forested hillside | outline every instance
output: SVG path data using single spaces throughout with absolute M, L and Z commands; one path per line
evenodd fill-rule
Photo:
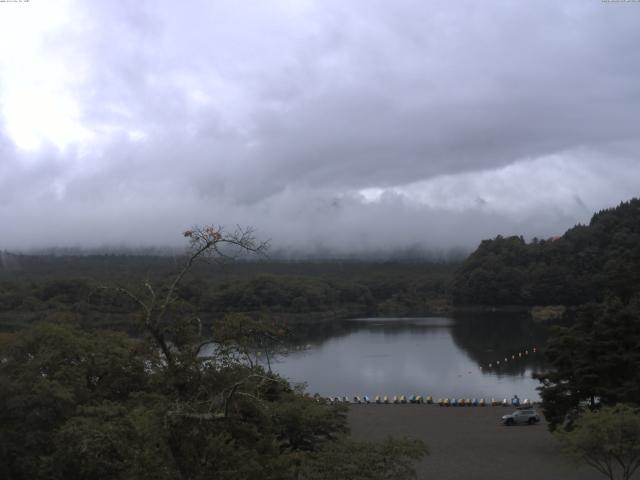
M 448 292 L 455 264 L 422 262 L 290 262 L 254 261 L 223 266 L 204 264 L 195 266 L 177 291 L 185 309 L 196 314 L 205 322 L 227 313 L 248 312 L 276 315 L 282 318 L 306 320 L 385 314 L 412 315 L 445 311 L 450 303 Z M 136 303 L 114 291 L 115 287 L 139 285 L 141 280 L 160 281 L 172 275 L 179 260 L 170 257 L 102 255 L 80 256 L 40 256 L 12 255 L 4 253 L 4 266 L 0 265 L 0 327 L 23 326 L 62 311 L 75 316 L 88 324 L 107 326 L 125 326 L 131 323 L 131 316 L 136 310 Z
M 545 305 L 554 304 L 577 305 L 593 301 L 601 301 L 610 293 L 626 301 L 640 288 L 640 199 L 635 198 L 612 209 L 603 210 L 593 215 L 589 225 L 577 225 L 560 237 L 544 240 L 534 239 L 528 243 L 521 237 L 501 237 L 483 241 L 475 252 L 470 255 L 456 272 L 452 293 L 453 301 L 455 305 Z

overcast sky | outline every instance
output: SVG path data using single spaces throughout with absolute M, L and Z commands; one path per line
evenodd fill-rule
M 560 234 L 578 222 L 587 222 L 593 212 L 640 194 L 640 3 L 592 0 L 478 1 L 373 0 L 191 1 L 76 1 L 32 0 L 26 3 L 0 3 L 0 248 L 120 245 L 181 245 L 181 231 L 193 224 L 253 225 L 261 238 L 271 238 L 275 249 L 372 251 L 420 245 L 428 248 L 473 247 L 481 240 L 501 233 L 544 237 Z

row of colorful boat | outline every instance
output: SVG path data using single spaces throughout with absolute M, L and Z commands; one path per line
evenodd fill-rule
M 363 397 L 355 396 L 351 398 L 346 396 L 340 397 L 328 397 L 330 403 L 347 403 L 368 404 L 372 403 L 381 404 L 435 404 L 446 407 L 469 406 L 479 406 L 483 407 L 488 405 L 495 406 L 511 406 L 516 407 L 533 405 L 529 399 L 520 400 L 516 395 L 510 401 L 506 398 L 501 400 L 493 398 L 489 400 L 473 398 L 462 398 L 458 399 L 454 398 L 439 398 L 436 400 L 431 396 L 412 395 L 408 397 L 404 395 L 396 396 L 376 396 L 373 400 L 369 397 L 365 395 Z

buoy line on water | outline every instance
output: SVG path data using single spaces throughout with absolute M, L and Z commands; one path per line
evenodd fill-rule
M 509 355 L 505 356 L 504 359 L 499 359 L 489 363 L 486 365 L 481 365 L 480 368 L 482 370 L 495 368 L 499 368 L 501 364 L 506 364 L 510 361 L 515 361 L 528 356 L 534 354 L 538 353 L 538 349 L 536 346 L 532 346 L 531 349 L 527 348 L 516 353 Z

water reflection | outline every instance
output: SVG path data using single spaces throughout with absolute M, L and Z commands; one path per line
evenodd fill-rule
M 531 373 L 544 367 L 541 353 L 517 357 L 517 353 L 524 348 L 544 343 L 547 329 L 524 318 L 490 317 L 395 319 L 363 319 L 312 326 L 299 337 L 299 344 L 309 346 L 303 351 L 293 351 L 273 365 L 275 370 L 295 382 L 307 382 L 309 392 L 317 392 L 323 395 L 370 395 L 419 394 L 437 397 L 510 397 L 516 393 L 522 398 L 539 398 L 536 389 L 539 383 L 531 378 Z M 489 370 L 488 364 L 508 355 L 509 361 Z M 517 359 L 510 360 L 514 353 Z
M 512 315 L 480 314 L 473 316 L 465 316 L 457 318 L 453 324 L 451 332 L 455 343 L 463 350 L 480 366 L 488 369 L 490 364 L 492 371 L 498 375 L 509 375 L 514 376 L 526 374 L 527 370 L 540 371 L 544 366 L 544 359 L 542 355 L 531 355 L 534 346 L 539 350 L 546 340 L 548 327 L 542 324 L 531 321 L 528 316 L 520 317 Z M 529 350 L 529 355 L 524 354 L 525 350 Z M 496 365 L 496 361 L 500 361 L 500 365 Z M 508 362 L 503 362 L 506 357 Z M 522 353 L 523 357 L 517 355 Z M 516 357 L 515 361 L 512 356 Z

